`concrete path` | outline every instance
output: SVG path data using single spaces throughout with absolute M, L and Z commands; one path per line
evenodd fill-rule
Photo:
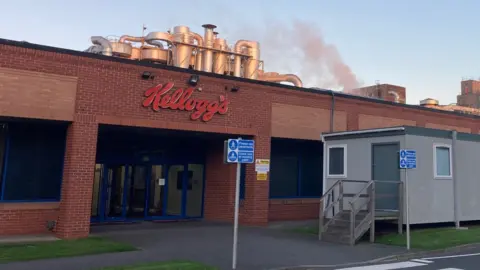
M 184 259 L 198 261 L 224 269 L 231 269 L 232 245 L 232 225 L 213 224 L 201 222 L 173 223 L 169 224 L 147 223 L 131 225 L 120 225 L 96 227 L 92 227 L 92 235 L 97 235 L 128 243 L 143 249 L 140 251 L 69 258 L 53 259 L 0 265 L 1 270 L 53 270 L 57 269 L 82 270 L 104 267 L 175 259 L 179 260 Z M 381 245 L 361 244 L 354 247 L 326 243 L 318 241 L 315 236 L 310 236 L 286 232 L 282 229 L 242 227 L 239 232 L 238 264 L 237 269 L 271 269 L 289 266 L 308 265 L 329 265 L 350 263 L 366 261 L 395 254 L 400 254 L 405 252 L 404 248 L 399 248 Z

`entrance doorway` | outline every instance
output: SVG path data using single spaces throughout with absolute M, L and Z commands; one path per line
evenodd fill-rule
M 95 171 L 92 204 L 92 222 L 128 221 L 135 220 L 187 219 L 192 218 L 201 218 L 203 214 L 204 164 L 178 162 L 159 164 L 144 163 L 138 164 L 97 164 Z
M 399 142 L 393 142 L 391 143 L 380 143 L 372 144 L 372 180 L 378 180 L 375 184 L 376 196 L 376 200 L 375 205 L 377 210 L 392 211 L 399 211 L 399 198 L 398 200 L 401 177 L 400 176 L 400 171 L 398 163 L 400 146 Z

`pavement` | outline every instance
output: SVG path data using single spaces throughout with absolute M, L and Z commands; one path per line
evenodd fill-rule
M 476 270 L 480 269 L 480 247 L 476 247 L 475 249 L 467 249 L 463 251 L 457 251 L 446 253 L 440 256 L 423 257 L 402 261 L 398 261 L 379 263 L 372 263 L 353 265 L 346 267 L 333 267 L 323 268 L 317 267 L 305 268 L 302 270 L 312 270 L 316 269 L 331 270 L 398 270 L 404 269 L 413 270 Z
M 228 224 L 219 224 L 203 222 L 191 222 L 162 224 L 147 222 L 133 225 L 115 225 L 92 227 L 92 235 L 100 236 L 131 244 L 142 250 L 132 252 L 116 253 L 67 258 L 52 259 L 24 262 L 1 264 L 0 269 L 5 270 L 65 270 L 84 270 L 112 266 L 127 265 L 148 262 L 171 260 L 194 260 L 223 269 L 231 269 L 232 247 L 232 226 Z M 325 266 L 351 264 L 373 260 L 392 255 L 405 253 L 405 248 L 365 243 L 354 246 L 349 246 L 318 241 L 317 236 L 286 232 L 283 226 L 272 226 L 268 228 L 248 227 L 240 227 L 238 242 L 238 262 L 237 269 L 259 270 L 264 269 L 293 269 L 300 265 L 321 265 Z

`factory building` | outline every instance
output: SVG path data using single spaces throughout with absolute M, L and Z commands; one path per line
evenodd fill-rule
M 405 94 L 392 95 L 393 100 L 380 100 L 326 90 L 304 88 L 300 78 L 295 75 L 264 71 L 258 41 L 240 40 L 231 46 L 215 32 L 213 25 L 206 25 L 204 34 L 193 33 L 187 26 L 179 26 L 168 32 L 151 32 L 142 37 L 126 36 L 113 40 L 98 36 L 91 37 L 93 45 L 84 52 L 9 40 L 0 39 L 0 235 L 53 233 L 62 238 L 88 237 L 91 224 L 145 221 L 200 220 L 232 222 L 237 168 L 224 162 L 224 141 L 230 138 L 255 139 L 255 159 L 270 159 L 270 169 L 266 178 L 256 173 L 255 164 L 242 165 L 240 189 L 240 224 L 266 226 L 270 221 L 311 219 L 319 216 L 324 171 L 324 149 L 321 133 L 400 126 L 412 126 L 480 133 L 479 116 L 404 104 Z

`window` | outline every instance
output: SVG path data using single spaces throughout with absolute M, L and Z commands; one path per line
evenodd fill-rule
M 298 158 L 295 156 L 273 156 L 271 157 L 270 188 L 270 193 L 272 197 L 293 197 L 298 196 Z
M 6 124 L 1 124 L 0 122 L 0 197 L 1 195 L 3 183 L 4 162 L 6 153 L 6 140 L 7 128 Z
M 451 146 L 449 145 L 440 144 L 436 144 L 435 146 L 434 144 L 434 177 L 437 178 L 450 178 L 452 177 Z
M 334 145 L 328 146 L 327 163 L 327 177 L 333 177 L 347 178 L 347 156 L 346 145 Z
M 271 157 L 270 180 L 269 186 L 270 190 L 270 198 L 300 198 L 319 197 L 322 195 L 323 181 L 323 144 L 318 141 L 306 141 L 300 140 L 272 138 L 271 149 Z
M 0 195 L 0 200 L 7 201 L 54 201 L 59 200 L 63 167 L 66 132 L 66 125 L 60 124 L 54 124 L 42 122 L 38 123 L 32 122 L 16 122 L 8 124 L 8 130 L 6 151 L 3 173 L 3 177 L 2 189 Z

